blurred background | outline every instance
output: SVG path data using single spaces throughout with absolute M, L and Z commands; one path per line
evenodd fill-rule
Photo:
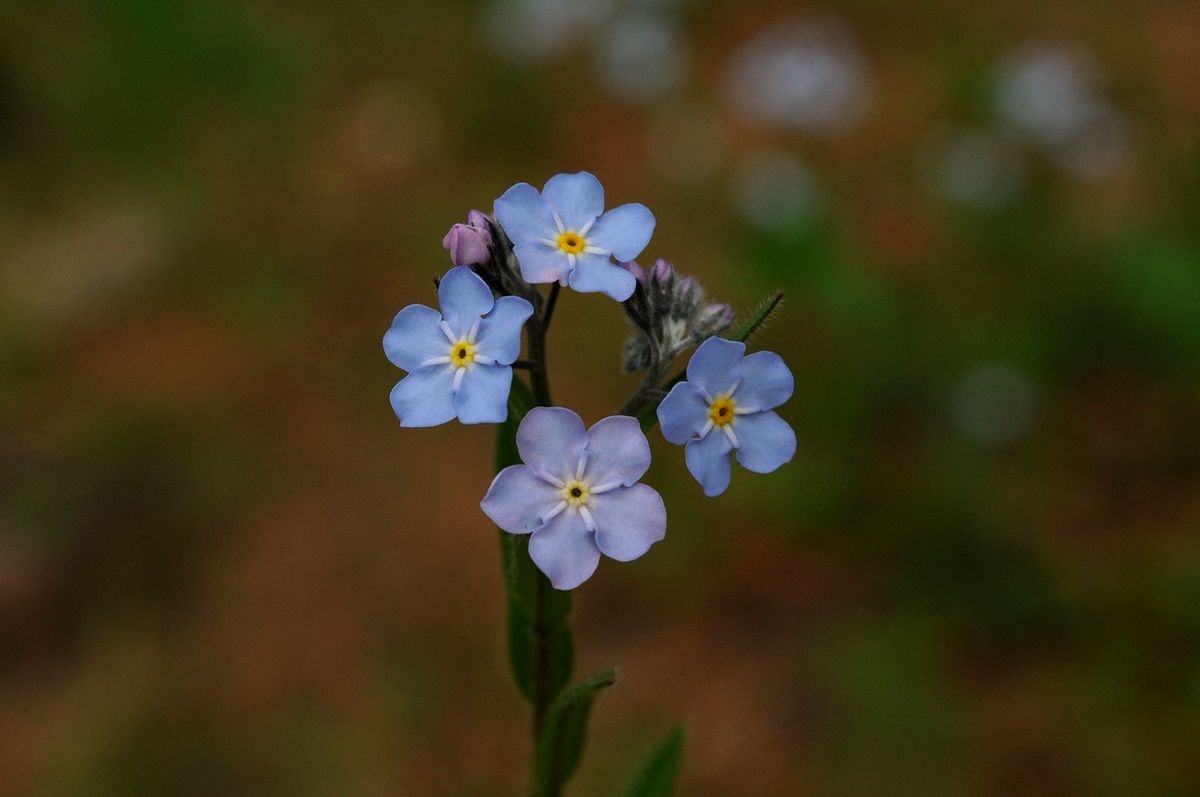
M 431 277 L 447 268 L 443 232 L 514 183 L 587 168 L 602 179 L 611 205 L 640 200 L 655 210 L 659 226 L 643 262 L 663 256 L 743 311 L 780 286 L 787 304 L 754 345 L 782 352 L 797 376 L 797 394 L 783 410 L 801 440 L 795 462 L 767 477 L 736 469 L 730 491 L 708 501 L 656 431 L 650 483 L 664 493 L 671 516 L 667 540 L 634 564 L 605 563 L 575 597 L 580 674 L 618 663 L 622 679 L 600 699 L 574 794 L 614 795 L 675 720 L 689 723 L 681 795 L 1184 795 L 1200 789 L 1200 6 L 1190 2 L 872 0 L 795 4 L 769 0 L 496 0 L 487 3 L 276 0 L 16 0 L 0 16 L 0 793 L 19 795 L 507 795 L 525 789 L 528 715 L 507 674 L 496 535 L 476 505 L 491 479 L 490 427 L 400 430 L 387 401 L 399 373 L 384 358 L 379 340 L 400 306 L 433 300 Z M 619 372 L 623 314 L 603 297 L 563 293 L 550 346 L 556 397 L 592 422 L 614 411 L 638 381 Z

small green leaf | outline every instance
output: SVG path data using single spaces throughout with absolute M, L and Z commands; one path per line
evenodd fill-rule
M 647 760 L 624 793 L 624 797 L 673 797 L 682 756 L 685 734 L 683 726 L 677 726 Z
M 519 464 L 521 460 L 516 445 L 516 436 L 519 425 L 524 416 L 534 404 L 532 395 L 523 380 L 514 377 L 508 400 L 508 415 L 505 421 L 497 426 L 494 466 L 497 472 L 511 465 Z
M 537 797 L 557 797 L 565 783 L 574 772 L 582 756 L 586 738 L 587 723 L 596 694 L 616 682 L 616 669 L 610 669 L 565 690 L 555 699 L 548 712 L 539 738 L 535 761 L 533 794 Z
M 783 299 L 784 294 L 782 290 L 777 290 L 774 294 L 762 301 L 757 309 L 729 336 L 730 340 L 745 342 L 767 321 L 771 318 Z
M 774 314 L 784 297 L 783 290 L 779 290 L 761 302 L 759 306 L 727 339 L 735 341 L 745 342 L 759 330 Z M 645 403 L 635 413 L 643 431 L 650 431 L 658 422 L 656 411 L 661 400 L 652 400 Z M 677 384 L 686 379 L 686 369 L 677 374 L 663 386 L 662 390 L 667 393 Z
M 536 404 L 534 396 L 523 380 L 514 376 L 509 396 L 510 419 L 516 414 L 516 419 L 517 424 Z
M 570 679 L 574 661 L 574 648 L 567 620 L 572 604 L 572 593 L 554 589 L 528 556 L 528 535 L 514 535 L 500 531 L 501 557 L 505 580 L 508 606 L 508 639 L 510 663 L 517 686 L 525 697 L 536 704 L 548 705 Z

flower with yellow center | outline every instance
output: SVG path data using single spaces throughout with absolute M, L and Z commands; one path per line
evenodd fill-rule
M 432 426 L 457 418 L 464 423 L 498 423 L 508 417 L 507 401 L 512 381 L 512 364 L 520 354 L 522 327 L 533 311 L 531 303 L 517 296 L 494 297 L 490 288 L 470 267 L 458 266 L 449 270 L 438 283 L 438 295 L 441 311 L 417 303 L 400 310 L 383 340 L 385 352 L 392 363 L 409 372 L 394 388 L 390 397 L 393 409 L 403 426 Z
M 566 231 L 559 234 L 555 240 L 555 244 L 559 250 L 569 255 L 576 255 L 586 250 L 587 244 L 586 239 L 579 233 L 572 231 Z
M 687 379 L 675 385 L 656 409 L 662 433 L 670 443 L 685 446 L 685 459 L 688 469 L 701 485 L 706 496 L 719 495 L 728 487 L 733 457 L 749 471 L 767 474 L 791 459 L 795 453 L 796 437 L 792 428 L 773 410 L 791 396 L 794 386 L 793 375 L 777 354 L 764 351 L 746 355 L 744 343 L 711 336 L 698 347 L 687 367 Z
M 637 258 L 649 241 L 655 225 L 653 214 L 643 204 L 629 203 L 605 210 L 604 188 L 592 174 L 582 172 L 574 174 L 559 174 L 550 178 L 541 191 L 526 183 L 514 185 L 494 202 L 496 221 L 510 239 L 524 280 L 532 284 L 557 282 L 581 292 L 601 292 L 622 303 L 634 293 L 636 280 L 629 270 L 619 265 Z
M 588 485 L 578 480 L 574 480 L 563 486 L 563 497 L 567 504 L 573 506 L 580 506 L 587 504 L 590 492 Z
M 475 355 L 475 345 L 469 340 L 464 339 L 457 342 L 453 343 L 449 357 L 452 364 L 458 367 L 465 367 L 474 361 Z
M 736 414 L 736 405 L 730 396 L 718 396 L 712 403 L 709 408 L 709 418 L 714 425 L 721 427 L 728 425 L 732 422 Z
M 602 248 L 589 244 L 587 236 L 595 223 L 595 219 L 590 220 L 577 228 L 568 228 L 557 214 L 553 214 L 558 233 L 552 238 L 545 238 L 542 242 L 566 256 L 570 268 L 574 269 L 582 255 L 598 255 L 606 258 L 611 254 L 610 250 Z
M 736 380 L 726 392 L 718 395 L 714 398 L 705 397 L 708 404 L 708 418 L 702 432 L 701 437 L 705 436 L 710 430 L 719 429 L 728 439 L 734 448 L 739 447 L 739 440 L 735 430 L 734 422 L 737 416 L 746 414 L 747 410 L 739 407 L 732 397 L 739 385 Z
M 638 558 L 665 535 L 666 515 L 662 499 L 652 488 L 638 482 L 651 464 L 650 446 L 636 419 L 628 416 L 609 416 L 587 429 L 578 414 L 561 407 L 535 407 L 523 418 L 515 439 L 523 463 L 505 468 L 495 477 L 480 507 L 506 533 L 530 535 L 528 550 L 531 559 L 556 589 L 573 589 L 592 575 L 602 554 L 621 562 Z
M 456 394 L 460 389 L 467 370 L 475 364 L 494 365 L 496 360 L 479 352 L 476 342 L 480 325 L 478 320 L 473 323 L 468 334 L 464 337 L 458 337 L 444 320 L 438 323 L 450 343 L 449 354 L 427 358 L 420 363 L 424 366 L 448 364 L 455 369 L 451 390 Z

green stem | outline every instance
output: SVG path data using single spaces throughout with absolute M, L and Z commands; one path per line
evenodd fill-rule
M 535 748 L 539 740 L 546 712 L 555 696 L 553 684 L 550 677 L 549 646 L 550 629 L 546 609 L 548 599 L 547 590 L 552 588 L 547 579 L 539 572 L 533 599 L 534 664 L 533 681 L 533 731 Z M 546 363 L 546 338 L 561 286 L 556 281 L 551 289 L 539 323 L 530 327 L 529 354 L 532 366 L 529 372 L 535 404 L 539 406 L 552 406 L 552 399 Z
M 541 325 L 544 331 L 548 329 L 555 309 L 561 286 L 559 282 L 554 282 L 549 292 L 546 304 L 542 313 L 541 321 Z
M 537 406 L 550 406 L 552 402 L 546 363 L 546 328 L 544 324 L 536 324 L 528 327 L 528 342 L 530 386 Z

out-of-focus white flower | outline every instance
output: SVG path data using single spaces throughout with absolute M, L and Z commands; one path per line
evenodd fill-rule
M 1046 45 L 1025 47 L 1002 60 L 997 69 L 995 81 L 995 99 L 997 111 L 1001 118 L 1041 144 L 1053 146 L 1078 136 L 1093 116 L 1100 101 L 1096 93 L 1097 71 L 1091 59 L 1079 52 Z
M 1025 166 L 1022 150 L 1008 137 L 988 130 L 975 129 L 940 133 L 928 141 L 918 156 L 919 175 L 928 190 L 953 202 L 982 211 L 994 210 L 1010 203 L 1023 187 L 1025 176 Z
M 573 42 L 594 38 L 597 28 L 612 12 L 612 0 L 492 0 L 485 16 L 486 31 L 491 45 L 499 54 L 517 60 L 542 60 L 560 52 Z
M 741 216 L 750 224 L 760 229 L 777 233 L 790 233 L 803 232 L 821 214 L 824 202 L 820 186 L 808 167 L 788 152 L 772 151 L 757 154 L 741 165 L 734 179 L 734 198 Z
M 600 82 L 612 94 L 629 102 L 647 103 L 659 98 L 677 86 L 687 71 L 689 55 L 677 25 L 664 15 L 639 13 L 621 17 L 608 27 L 604 33 L 596 53 L 596 68 Z
M 727 77 L 727 91 L 737 111 L 748 120 L 827 134 L 835 133 L 857 122 L 868 109 L 870 101 L 869 80 L 865 58 L 851 35 L 839 26 L 793 21 L 772 25 L 749 42 L 734 57 Z
M 986 445 L 999 446 L 1013 442 L 1027 432 L 1034 413 L 1036 398 L 1034 387 L 1026 372 L 1006 363 L 990 362 L 977 365 L 964 374 L 955 389 L 952 401 L 952 417 L 959 430 L 970 439 Z
M 1059 167 L 1078 178 L 1093 180 L 1107 177 L 1119 168 L 1127 156 L 1129 140 L 1128 127 L 1124 117 L 1101 96 L 1099 71 L 1093 59 L 1081 51 L 1046 45 L 1033 45 L 1018 51 L 1003 60 L 997 68 L 995 82 L 996 109 L 1001 119 L 1041 147 Z

